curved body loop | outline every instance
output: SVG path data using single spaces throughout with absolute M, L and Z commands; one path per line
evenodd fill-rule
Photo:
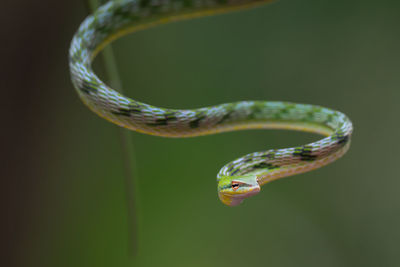
M 244 101 L 188 110 L 160 108 L 131 99 L 115 91 L 100 80 L 93 71 L 91 65 L 94 58 L 103 47 L 113 40 L 125 34 L 168 22 L 227 12 L 261 5 L 270 1 L 260 0 L 175 0 L 160 1 L 138 0 L 127 0 L 118 2 L 109 2 L 101 7 L 96 12 L 85 19 L 73 38 L 69 52 L 71 79 L 81 99 L 89 108 L 100 116 L 122 127 L 147 134 L 169 137 L 187 137 L 211 134 L 222 132 L 246 129 L 268 128 L 289 129 L 318 133 L 327 136 L 316 142 L 296 147 L 257 152 L 246 155 L 227 164 L 221 169 L 217 177 L 219 197 L 224 204 L 233 206 L 241 203 L 243 199 L 258 193 L 262 185 L 272 180 L 312 170 L 332 162 L 343 155 L 349 147 L 353 127 L 348 117 L 341 112 L 320 106 L 272 101 Z

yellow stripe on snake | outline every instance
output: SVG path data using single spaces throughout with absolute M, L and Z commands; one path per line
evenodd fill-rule
M 259 192 L 261 186 L 272 180 L 312 170 L 330 163 L 342 156 L 348 149 L 353 128 L 350 120 L 343 113 L 320 106 L 272 101 L 244 101 L 188 110 L 162 108 L 139 102 L 122 95 L 108 86 L 97 77 L 91 67 L 92 61 L 101 49 L 114 39 L 132 32 L 145 29 L 159 24 L 248 8 L 264 4 L 270 1 L 260 0 L 127 0 L 116 2 L 108 2 L 85 19 L 73 38 L 69 52 L 72 81 L 81 99 L 89 108 L 100 116 L 120 126 L 146 134 L 177 138 L 197 136 L 237 130 L 266 128 L 287 129 L 318 133 L 327 136 L 316 142 L 291 148 L 275 149 L 248 154 L 225 165 L 217 175 L 219 198 L 225 205 L 236 206 L 246 198 Z

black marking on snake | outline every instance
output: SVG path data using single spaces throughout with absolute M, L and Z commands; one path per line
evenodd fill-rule
M 206 117 L 204 114 L 205 113 L 198 113 L 200 114 L 196 114 L 196 119 L 195 119 L 189 123 L 190 128 L 198 128 L 199 126 L 200 121 Z
M 115 111 L 111 112 L 112 114 L 117 115 L 123 116 L 130 117 L 132 113 L 141 113 L 140 105 L 134 104 L 129 104 L 128 108 L 119 108 L 118 111 Z
M 156 119 L 155 122 L 151 123 L 146 123 L 146 125 L 151 126 L 164 126 L 168 125 L 168 123 L 166 119 Z
M 314 119 L 314 117 L 315 111 L 313 110 L 309 111 L 308 111 L 305 116 L 303 120 L 304 121 L 313 121 Z
M 274 159 L 275 157 L 276 152 L 273 150 L 272 150 L 267 153 L 260 156 L 261 158 L 265 158 Z
M 128 6 L 121 5 L 123 6 L 120 6 L 114 9 L 114 13 L 116 17 L 120 17 L 125 18 L 129 17 L 131 13 L 127 7 Z
M 278 168 L 280 167 L 269 163 L 264 162 L 260 162 L 262 163 L 259 163 L 255 165 L 252 166 L 253 169 L 258 169 L 263 168 L 261 169 L 265 168 L 269 169 L 271 169 L 269 170 Z
M 140 105 L 134 102 L 131 102 L 128 106 L 129 112 L 132 113 L 142 113 L 142 108 L 144 108 Z
M 172 112 L 168 112 L 164 114 L 166 122 L 167 121 L 172 121 L 177 120 L 176 113 L 171 111 Z
M 112 111 L 111 113 L 115 115 L 130 117 L 131 114 L 129 109 L 119 108 L 118 111 Z
M 338 132 L 333 135 L 332 136 L 332 140 L 336 140 L 338 144 L 342 145 L 346 144 L 349 140 L 349 136 L 344 134 L 345 133 L 339 132 Z
M 107 34 L 110 30 L 110 26 L 106 24 L 100 24 L 100 22 L 98 21 L 95 22 L 99 24 L 95 26 L 98 26 L 96 27 L 96 31 L 103 34 Z M 93 46 L 91 43 L 90 46 Z
M 280 119 L 280 118 L 284 117 L 281 115 L 287 115 L 290 111 L 291 109 L 295 108 L 295 105 L 293 104 L 286 104 L 285 107 L 284 107 L 276 114 L 276 118 Z
M 151 123 L 146 123 L 146 125 L 153 126 L 164 126 L 168 125 L 168 122 L 177 120 L 177 118 L 175 114 L 175 112 L 168 112 L 163 114 L 164 116 L 164 118 L 156 119 L 155 122 Z
M 222 119 L 218 121 L 217 124 L 221 124 L 222 123 L 226 120 L 229 119 L 230 115 L 234 112 L 234 110 L 230 110 L 221 118 Z
M 239 172 L 240 169 L 239 168 L 237 169 L 230 174 L 230 175 L 234 175 L 238 172 Z
M 80 89 L 83 93 L 88 94 L 93 94 L 97 92 L 96 85 L 96 84 L 91 83 L 85 80 L 83 80 Z
M 312 148 L 313 147 L 305 145 L 307 146 L 299 147 L 295 148 L 295 150 L 293 154 L 293 156 L 300 157 L 301 160 L 304 161 L 312 161 L 316 160 L 317 156 L 313 155 L 312 154 Z
M 228 168 L 227 172 L 231 172 L 233 170 L 234 166 L 232 165 Z
M 141 109 L 135 108 L 129 108 L 129 112 L 132 113 L 141 113 L 142 112 Z
M 242 161 L 245 163 L 247 163 L 252 161 L 254 159 L 251 158 L 249 158 Z
M 261 113 L 263 108 L 259 103 L 256 102 L 254 103 L 253 104 L 250 109 L 251 109 L 251 113 L 249 115 L 249 119 L 255 119 L 257 114 Z

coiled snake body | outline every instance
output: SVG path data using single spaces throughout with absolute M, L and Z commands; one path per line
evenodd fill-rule
M 169 137 L 189 137 L 245 129 L 268 128 L 290 129 L 317 133 L 327 136 L 316 142 L 292 148 L 276 149 L 248 154 L 225 165 L 217 175 L 219 199 L 225 204 L 233 206 L 242 202 L 244 198 L 254 195 L 260 191 L 260 186 L 272 180 L 312 170 L 332 162 L 343 155 L 349 147 L 352 130 L 352 123 L 344 113 L 319 106 L 284 102 L 258 101 L 245 101 L 189 110 L 184 110 L 161 108 L 139 102 L 122 95 L 105 84 L 94 74 L 91 64 L 98 52 L 107 44 L 120 36 L 163 23 L 225 12 L 233 10 L 239 10 L 264 4 L 266 0 L 127 0 L 118 2 L 109 2 L 99 8 L 96 12 L 85 19 L 73 38 L 69 52 L 72 81 L 82 101 L 92 110 L 100 116 L 120 126 L 136 131 L 148 134 Z

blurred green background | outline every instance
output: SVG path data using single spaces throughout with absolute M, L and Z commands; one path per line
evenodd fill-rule
M 12 110 L 12 119 L 6 116 L 4 123 L 8 135 L 4 153 L 7 157 L 2 190 L 4 217 L 2 231 L 8 246 L 9 266 L 305 266 L 400 266 L 400 177 L 397 164 L 399 160 L 400 38 L 400 1 L 284 0 L 253 10 L 165 25 L 122 38 L 113 45 L 125 92 L 137 100 L 168 108 L 193 108 L 240 100 L 280 100 L 322 105 L 343 111 L 352 119 L 355 127 L 351 149 L 343 159 L 316 171 L 277 181 L 263 187 L 261 193 L 234 208 L 221 205 L 216 192 L 216 174 L 225 163 L 250 152 L 293 146 L 316 140 L 317 136 L 298 132 L 276 131 L 245 131 L 188 139 L 169 139 L 131 133 L 136 161 L 136 230 L 128 219 L 122 150 L 117 126 L 99 118 L 81 103 L 69 79 L 67 52 L 72 35 L 86 15 L 85 3 L 77 1 L 10 1 L 2 11 L 10 21 L 3 30 L 3 46 L 6 77 L 3 81 L 6 112 Z M 95 62 L 102 78 L 101 60 Z M 133 253 L 132 242 L 138 246 Z

